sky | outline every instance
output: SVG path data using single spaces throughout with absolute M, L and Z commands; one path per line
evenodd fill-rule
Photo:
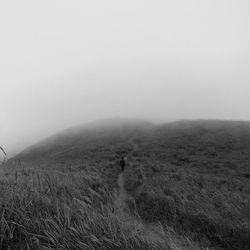
M 209 119 L 250 120 L 250 0 L 177 0 L 173 1 L 161 0 L 150 1 L 144 0 L 94 0 L 90 1 L 78 0 L 9 0 L 0 2 L 0 145 L 11 155 L 49 135 L 71 126 L 99 119 L 121 117 L 137 118 L 161 122 L 183 119 Z

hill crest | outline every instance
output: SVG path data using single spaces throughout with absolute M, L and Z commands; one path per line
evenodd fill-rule
M 75 126 L 64 130 L 41 141 L 36 144 L 29 147 L 16 156 L 21 159 L 42 158 L 44 159 L 51 158 L 55 155 L 59 157 L 81 158 L 87 151 L 94 151 L 98 155 L 98 150 L 105 151 L 107 150 L 112 152 L 121 149 L 127 151 L 129 150 L 128 142 L 133 136 L 138 141 L 145 152 L 151 150 L 156 152 L 161 144 L 161 151 L 164 151 L 164 148 L 170 148 L 174 147 L 175 149 L 183 143 L 189 144 L 188 138 L 192 140 L 195 145 L 198 141 L 202 141 L 204 147 L 213 140 L 218 140 L 219 144 L 227 143 L 231 140 L 233 143 L 240 140 L 243 144 L 243 136 L 247 139 L 250 134 L 250 122 L 237 121 L 203 120 L 184 120 L 161 124 L 155 124 L 143 120 L 129 119 L 105 119 L 107 120 L 96 121 Z M 214 142 L 212 144 L 218 144 Z

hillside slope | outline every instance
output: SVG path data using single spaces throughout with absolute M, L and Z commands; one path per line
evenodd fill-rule
M 120 171 L 119 160 L 122 155 L 127 156 L 127 164 L 124 176 L 125 191 L 133 198 L 136 206 L 136 212 L 145 223 L 152 223 L 161 222 L 167 232 L 174 230 L 177 234 L 187 236 L 201 245 L 201 249 L 217 249 L 248 250 L 250 245 L 250 184 L 249 180 L 250 174 L 249 164 L 250 160 L 250 123 L 234 121 L 182 121 L 159 125 L 152 124 L 140 121 L 124 121 L 97 123 L 86 126 L 80 126 L 64 131 L 37 144 L 24 151 L 16 157 L 38 169 L 43 166 L 65 173 L 76 173 L 77 175 L 94 176 L 94 183 L 92 187 L 96 190 L 104 184 L 112 192 L 117 189 L 117 181 Z
M 94 122 L 70 128 L 60 132 L 39 142 L 36 144 L 31 146 L 16 156 L 21 159 L 26 161 L 44 159 L 48 160 L 65 159 L 84 159 L 88 154 L 92 155 L 93 153 L 102 155 L 102 152 L 107 152 L 126 151 L 126 142 L 137 130 L 141 133 L 146 133 L 154 129 L 154 125 L 148 122 L 137 120 L 128 120 L 120 119 L 118 120 L 106 120 Z
M 137 154 L 141 157 L 147 157 L 152 159 L 168 161 L 176 165 L 189 164 L 197 164 L 202 161 L 211 162 L 215 166 L 221 163 L 237 167 L 246 167 L 250 158 L 250 122 L 218 121 L 207 121 L 203 120 L 197 121 L 183 121 L 160 125 L 153 124 L 142 121 L 132 121 L 128 120 L 110 121 L 109 120 L 101 123 L 97 122 L 65 130 L 32 146 L 20 153 L 17 157 L 24 160 L 39 160 L 43 159 L 50 160 L 58 160 L 83 159 L 95 157 L 93 160 L 113 157 L 128 153 L 132 150 L 129 140 L 133 138 L 136 142 L 139 148 Z

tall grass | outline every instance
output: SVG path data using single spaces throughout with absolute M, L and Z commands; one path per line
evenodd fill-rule
M 170 226 L 177 232 L 182 235 L 186 235 L 195 241 L 204 242 L 209 246 L 232 250 L 246 250 L 250 249 L 250 208 L 249 191 L 248 186 L 245 186 L 245 192 L 242 193 L 241 182 L 229 180 L 223 180 L 223 187 L 218 187 L 217 183 L 221 184 L 221 178 L 217 177 L 202 175 L 204 176 L 197 176 L 194 171 L 193 175 L 188 175 L 188 170 L 180 168 L 179 170 L 170 168 L 168 173 L 164 175 L 160 172 L 153 175 L 138 186 L 136 178 L 132 178 L 133 173 L 127 173 L 127 186 L 136 188 L 130 192 L 134 195 L 139 215 L 146 221 L 152 222 L 161 221 L 163 225 Z
M 19 166 L 15 163 L 7 163 L 1 167 L 3 169 L 0 179 L 0 249 L 101 249 L 170 249 L 166 239 L 159 237 L 148 237 L 148 232 L 145 228 L 141 226 L 139 220 L 131 219 L 131 215 L 121 214 L 117 212 L 114 205 L 114 196 L 112 192 L 108 190 L 104 184 L 99 181 L 97 177 L 86 172 L 70 172 L 64 173 L 51 168 L 41 168 L 23 167 Z M 99 185 L 95 185 L 98 181 Z
M 4 149 L 2 149 L 4 148 L 0 146 L 0 152 L 1 150 L 5 157 L 4 159 L 4 162 L 7 161 L 8 158 L 6 153 Z

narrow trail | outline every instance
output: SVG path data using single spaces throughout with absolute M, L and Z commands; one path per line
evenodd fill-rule
M 125 188 L 125 185 L 124 172 L 121 172 L 118 177 L 117 181 L 118 187 L 118 194 L 116 199 L 114 203 L 117 208 L 121 209 L 124 207 L 127 200 L 133 200 L 132 196 L 130 196 L 127 192 Z M 130 145 L 131 145 L 133 150 L 125 157 L 128 157 L 132 155 L 132 153 L 138 151 L 139 148 L 135 141 L 135 135 L 133 135 L 128 141 Z M 132 158 L 131 161 L 127 161 L 127 165 L 130 167 L 134 166 L 133 165 L 133 161 Z
M 132 196 L 128 194 L 125 188 L 125 179 L 124 172 L 121 172 L 118 176 L 117 180 L 118 188 L 117 192 L 119 193 L 115 196 L 117 196 L 114 202 L 116 208 L 120 209 L 121 211 L 126 205 L 126 201 L 130 200 L 130 201 L 134 202 L 134 200 Z M 132 153 L 138 151 L 138 145 L 134 142 L 135 136 L 132 136 L 128 141 L 130 145 L 131 145 L 133 149 L 126 157 L 131 157 Z M 127 159 L 127 164 L 126 168 L 131 167 L 129 168 L 133 167 L 133 161 L 132 158 L 129 162 Z M 126 169 L 125 170 L 126 172 Z
M 127 202 L 129 201 L 134 204 L 135 208 L 135 202 L 133 197 L 126 192 L 125 185 L 125 179 L 124 172 L 121 172 L 118 176 L 117 181 L 118 189 L 116 193 L 116 199 L 114 200 L 114 204 L 116 209 L 116 213 L 124 224 L 128 224 L 134 234 L 140 234 L 144 236 L 147 241 L 154 242 L 157 246 L 157 243 L 161 243 L 161 245 L 165 245 L 164 249 L 168 249 L 168 244 L 169 242 L 161 225 L 155 226 L 150 228 L 145 225 L 139 217 L 135 215 L 131 215 L 127 208 Z M 131 153 L 127 155 L 127 157 L 131 156 L 133 152 L 137 151 L 139 147 L 134 141 L 134 136 L 129 141 L 133 149 Z M 128 162 L 127 160 L 127 167 L 133 167 L 133 158 Z M 159 249 L 158 247 L 154 249 Z M 179 250 L 178 248 L 174 250 Z
M 141 233 L 148 241 L 161 243 L 167 247 L 163 249 L 168 249 L 169 240 L 166 236 L 163 228 L 160 224 L 156 225 L 145 225 L 142 221 L 138 216 L 134 216 L 130 214 L 126 208 L 126 202 L 129 201 L 133 203 L 136 207 L 134 198 L 128 194 L 125 188 L 125 179 L 124 172 L 119 174 L 117 181 L 118 187 L 118 194 L 115 200 L 114 204 L 118 211 L 117 211 L 124 224 L 129 223 L 135 234 Z M 134 166 L 132 153 L 139 151 L 139 147 L 135 140 L 135 135 L 133 135 L 128 142 L 132 147 L 133 150 L 126 157 L 130 157 L 130 161 L 127 161 L 127 169 L 128 167 L 132 168 Z M 172 248 L 171 249 L 180 250 L 182 249 Z
M 125 204 L 128 199 L 131 199 L 131 197 L 126 191 L 124 185 L 124 174 L 122 173 L 120 173 L 117 180 L 118 187 L 119 189 L 118 188 L 118 193 L 117 197 L 114 202 L 116 208 L 120 209 L 121 211 L 124 208 Z
M 131 145 L 133 149 L 131 153 L 129 154 L 132 155 L 134 153 L 139 151 L 139 147 L 137 143 L 135 142 L 136 136 L 137 134 L 135 133 L 128 141 L 130 145 Z M 140 166 L 139 169 L 142 177 L 144 181 L 146 180 L 146 176 L 142 168 L 142 166 Z M 132 159 L 129 165 L 132 166 L 133 166 L 133 162 Z
M 128 142 L 130 143 L 132 147 L 134 152 L 138 151 L 139 147 L 137 143 L 133 140 L 135 140 L 135 135 L 131 137 Z
M 129 201 L 133 203 L 135 208 L 136 207 L 134 198 L 128 194 L 125 188 L 125 179 L 124 172 L 122 172 L 118 175 L 117 182 L 118 186 L 118 190 L 116 190 L 116 197 L 114 201 L 114 205 L 116 209 L 117 214 L 124 224 L 129 224 L 135 234 L 143 234 L 146 239 L 152 242 L 157 242 L 162 244 L 167 247 L 163 249 L 167 249 L 176 250 L 200 250 L 201 248 L 196 244 L 194 242 L 190 242 L 186 237 L 179 236 L 170 229 L 166 231 L 160 223 L 149 223 L 145 224 L 138 216 L 131 215 L 127 209 L 127 202 Z M 133 153 L 137 152 L 139 151 L 139 147 L 135 140 L 136 138 L 136 132 L 128 141 L 132 148 L 132 151 L 126 156 L 130 158 L 125 169 L 125 173 L 127 167 L 132 168 L 134 164 Z M 141 167 L 140 166 L 140 172 L 145 182 L 146 177 Z

